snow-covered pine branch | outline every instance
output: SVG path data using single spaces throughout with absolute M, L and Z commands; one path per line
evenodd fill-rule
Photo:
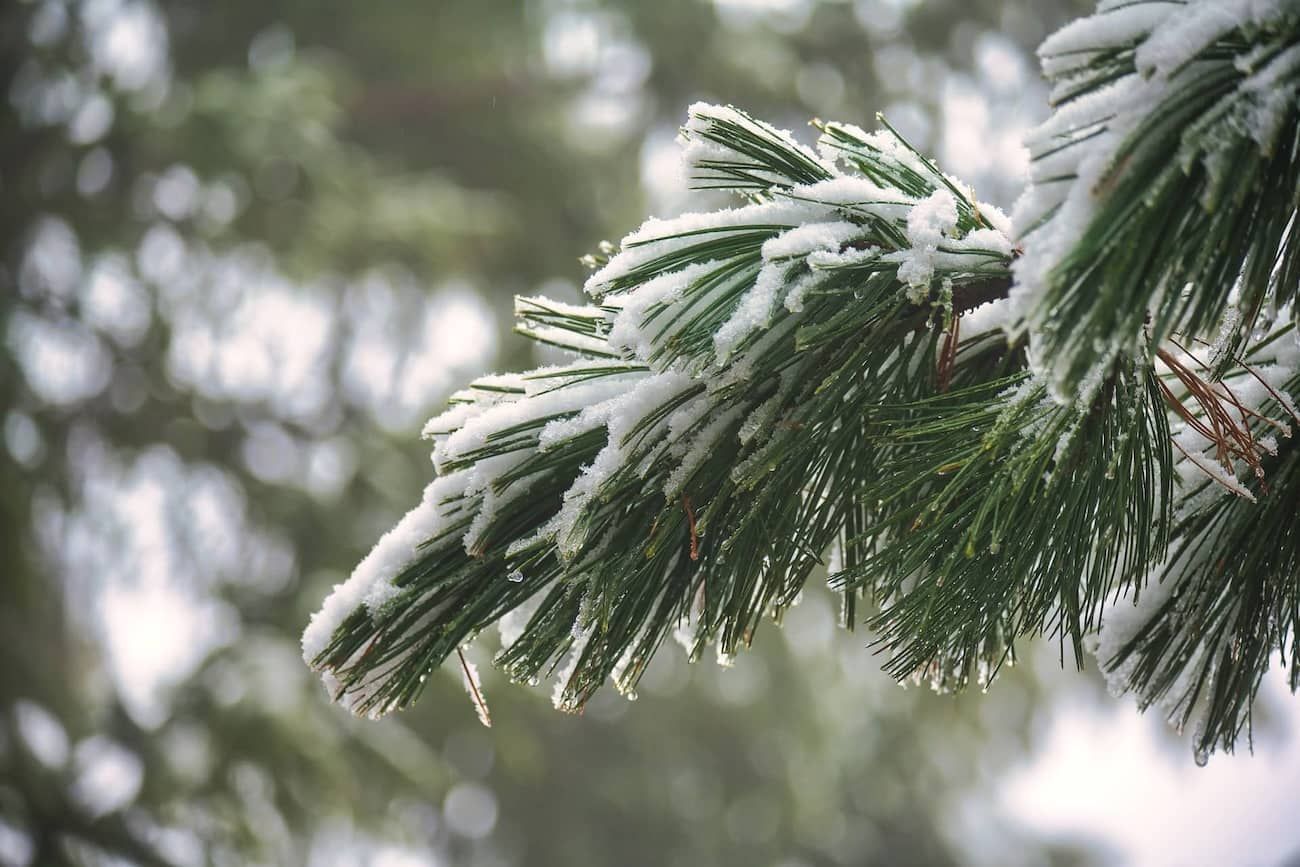
M 1029 136 L 1033 180 L 1012 215 L 1025 254 L 1015 264 L 1014 333 L 1028 333 L 1030 365 L 1060 399 L 1125 356 L 1148 360 L 1159 374 L 1175 435 L 1177 511 L 1167 558 L 1151 567 L 1141 611 L 1159 611 L 1152 620 L 1128 612 L 1129 597 L 1112 611 L 1095 645 L 1116 689 L 1136 691 L 1143 706 L 1160 703 L 1178 727 L 1193 726 L 1198 757 L 1232 744 L 1249 723 L 1251 703 L 1273 652 L 1288 656 L 1293 691 L 1300 682 L 1296 648 L 1300 543 L 1288 531 L 1300 482 L 1293 468 L 1297 360 L 1293 326 L 1300 270 L 1300 2 L 1292 0 L 1199 0 L 1183 3 L 1126 1 L 1099 3 L 1098 12 L 1055 33 L 1039 49 L 1052 88 L 1053 116 Z
M 1300 0 L 1104 0 L 1096 13 L 1051 36 L 1041 51 L 1056 110 L 1030 138 L 1033 180 L 1009 222 L 886 127 L 871 134 L 849 124 L 820 123 L 816 149 L 733 108 L 693 105 L 681 137 L 696 186 L 739 194 L 743 205 L 649 222 L 590 261 L 589 304 L 518 298 L 518 333 L 573 354 L 570 363 L 476 381 L 427 426 L 437 475 L 418 504 L 329 597 L 304 634 L 304 654 L 342 704 L 376 717 L 412 702 L 441 661 L 499 622 L 499 667 L 525 683 L 553 677 L 556 706 L 576 710 L 607 681 L 629 692 L 666 636 L 677 636 L 695 659 L 712 643 L 724 661 L 751 641 L 764 614 L 781 615 L 829 550 L 831 582 L 844 593 L 844 624 L 868 623 L 892 673 L 952 689 L 990 679 L 1024 635 L 1051 634 L 1082 658 L 1085 639 L 1117 687 L 1195 727 L 1197 755 L 1234 746 L 1275 649 L 1300 687 L 1300 501 L 1300 445 L 1293 439 L 1300 368 L 1293 312 L 1300 271 Z
M 1215 332 L 1231 308 L 1241 313 L 1215 361 L 1216 375 L 1241 351 L 1261 316 L 1294 299 L 1300 270 L 1300 0 L 1106 0 L 1095 15 L 1074 22 L 1047 39 L 1038 50 L 1052 87 L 1053 115 L 1027 139 L 1032 157 L 1031 184 L 1012 215 L 1025 252 L 1016 265 L 1016 286 L 1011 295 L 1019 327 L 1032 333 L 1032 362 L 1058 395 L 1067 395 L 1120 354 L 1155 353 L 1170 335 Z
M 1175 425 L 1179 497 L 1168 555 L 1151 569 L 1146 581 L 1107 611 L 1101 631 L 1090 639 L 1090 649 L 1105 669 L 1113 693 L 1135 692 L 1142 707 L 1157 706 L 1179 730 L 1192 728 L 1197 761 L 1203 763 L 1218 744 L 1231 748 L 1242 729 L 1248 729 L 1253 699 L 1276 654 L 1288 665 L 1291 691 L 1300 687 L 1300 544 L 1294 521 L 1300 510 L 1300 440 L 1292 436 L 1300 419 L 1293 397 L 1300 394 L 1300 347 L 1288 311 L 1282 310 L 1277 328 L 1254 337 L 1248 357 L 1237 361 L 1213 388 L 1224 406 L 1251 435 L 1256 454 L 1224 457 L 1204 410 Z M 1206 371 L 1216 346 L 1194 346 L 1179 352 L 1182 362 Z M 1178 390 L 1177 400 L 1195 401 L 1167 368 L 1162 374 Z
M 499 660 L 517 679 L 539 679 L 567 655 L 556 703 L 577 708 L 617 669 L 630 689 L 664 636 L 684 629 L 696 654 L 712 641 L 726 657 L 750 641 L 763 613 L 789 605 L 853 509 L 871 408 L 931 394 L 946 333 L 925 326 L 930 314 L 955 322 L 969 303 L 986 301 L 989 283 L 1008 286 L 1012 247 L 1001 215 L 936 170 L 894 135 L 831 126 L 820 155 L 733 109 L 699 105 L 684 133 L 697 172 L 715 187 L 720 166 L 728 165 L 745 193 L 760 175 L 772 181 L 745 206 L 646 222 L 586 282 L 595 304 L 581 308 L 544 299 L 520 299 L 521 332 L 574 352 L 573 363 L 478 381 L 427 427 L 438 475 L 421 502 L 332 594 L 303 637 L 305 657 L 324 672 L 335 697 L 359 712 L 379 715 L 413 700 L 430 668 L 505 614 L 528 603 L 531 617 Z M 947 349 L 952 385 L 981 378 L 1009 353 L 996 316 L 984 316 Z M 773 528 L 800 535 L 796 545 Z

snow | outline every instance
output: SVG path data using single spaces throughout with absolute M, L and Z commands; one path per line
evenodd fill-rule
M 523 603 L 511 610 L 498 621 L 498 626 L 502 649 L 506 650 L 515 644 L 524 633 L 528 623 L 546 597 L 546 591 L 539 591 Z
M 557 315 L 580 319 L 599 319 L 603 318 L 600 308 L 589 305 L 579 305 L 555 300 L 548 297 L 540 296 L 516 296 L 514 309 L 517 317 L 533 316 L 541 312 L 545 312 Z
M 583 334 L 557 326 L 517 326 L 516 331 L 534 340 L 584 355 L 606 356 L 611 354 L 608 342 L 601 338 Z
M 1032 335 L 1051 324 L 1051 304 L 1041 303 L 1058 264 L 1072 251 L 1090 226 L 1099 201 L 1098 190 L 1101 179 L 1111 164 L 1111 155 L 1142 111 L 1137 109 L 1140 84 L 1131 75 L 1061 111 L 1031 135 L 1028 144 L 1036 155 L 1061 147 L 1061 137 L 1073 136 L 1074 144 L 1035 164 L 1033 175 L 1035 182 L 1058 176 L 1074 176 L 1072 183 L 1036 183 L 1028 188 L 1017 203 L 1012 218 L 1025 251 L 1013 266 L 1015 283 L 1009 295 L 1014 315 L 1013 336 L 1028 328 Z M 1072 400 L 1070 389 L 1062 387 L 1057 378 L 1078 351 L 1092 348 L 1091 335 L 1083 328 L 1063 337 L 1048 361 L 1040 354 L 1033 357 L 1041 363 L 1035 369 L 1048 383 L 1059 402 Z M 1094 366 L 1107 367 L 1112 356 L 1103 353 Z M 1090 130 L 1091 137 L 1072 134 L 1078 130 Z M 1049 222 L 1040 226 L 1040 221 L 1050 216 Z
M 391 580 L 416 559 L 419 545 L 434 535 L 439 524 L 439 517 L 435 498 L 439 490 L 448 487 L 447 479 L 439 478 L 428 486 L 423 500 L 386 533 L 345 582 L 337 584 L 310 621 L 302 637 L 303 658 L 310 664 L 325 650 L 334 634 L 343 621 L 362 605 L 380 604 L 397 592 Z
M 1118 695 L 1130 690 L 1139 675 L 1137 655 L 1108 672 L 1106 666 L 1174 596 L 1179 576 L 1204 574 L 1206 559 L 1217 556 L 1208 546 L 1196 545 L 1182 550 L 1181 559 L 1157 566 L 1138 593 L 1129 592 L 1104 611 L 1102 629 L 1088 641 L 1088 648 L 1101 664 L 1112 693 Z M 1254 365 L 1248 370 L 1237 368 L 1217 387 L 1251 412 L 1273 420 L 1273 425 L 1258 420 L 1251 427 L 1259 451 L 1272 454 L 1278 450 L 1277 436 L 1291 436 L 1291 425 L 1277 418 L 1279 411 L 1289 413 L 1294 389 L 1300 388 L 1300 355 L 1290 325 L 1279 326 L 1284 333 L 1261 334 L 1254 342 L 1268 346 L 1254 352 Z M 1235 495 L 1253 501 L 1253 493 L 1238 480 L 1238 473 L 1245 470 L 1244 462 L 1236 462 L 1232 471 L 1222 465 L 1214 455 L 1214 443 L 1191 427 L 1183 423 L 1174 427 L 1175 456 L 1183 494 L 1177 512 L 1183 519 L 1218 503 L 1222 497 Z M 1190 650 L 1190 658 L 1177 657 L 1157 661 L 1160 667 L 1179 672 L 1172 686 L 1160 696 L 1151 696 L 1170 721 L 1180 721 L 1192 708 L 1195 680 L 1212 649 L 1198 644 Z M 1245 415 L 1224 397 L 1225 408 L 1235 416 Z M 1183 352 L 1183 362 L 1192 368 L 1198 365 L 1193 357 Z M 1282 311 L 1281 321 L 1289 322 L 1289 311 Z M 1178 654 L 1188 653 L 1187 647 L 1179 647 Z
M 1115 658 L 1175 596 L 1180 580 L 1172 575 L 1187 576 L 1199 572 L 1201 560 L 1213 554 L 1198 546 L 1185 558 L 1157 568 L 1139 591 L 1129 591 L 1103 612 L 1102 626 L 1097 633 L 1085 639 L 1085 648 L 1097 659 L 1112 695 L 1118 697 L 1132 691 L 1134 680 L 1139 678 L 1138 665 L 1151 663 L 1140 654 L 1133 654 L 1112 669 L 1108 667 Z M 1187 717 L 1196 733 L 1200 725 L 1193 702 L 1197 695 L 1196 681 L 1204 666 L 1208 647 L 1198 643 L 1190 650 L 1180 646 L 1177 657 L 1158 661 L 1161 668 L 1176 668 L 1178 674 L 1166 691 L 1157 696 L 1148 696 L 1170 722 L 1180 725 Z
M 910 248 L 884 257 L 888 261 L 899 261 L 898 277 L 907 285 L 908 299 L 915 304 L 925 303 L 937 271 L 948 275 L 964 272 L 1004 273 L 1003 264 L 1011 257 L 1012 243 L 1006 235 L 993 228 L 976 229 L 959 238 L 953 235 L 957 220 L 955 200 L 947 190 L 941 188 L 914 209 L 908 217 L 907 232 Z
M 837 207 L 846 214 L 904 222 L 915 203 L 914 199 L 896 190 L 883 188 L 867 178 L 854 175 L 844 175 L 813 184 L 794 188 L 788 193 L 790 197 Z
M 994 231 L 1006 239 L 1014 238 L 1014 233 L 1012 221 L 1006 213 L 996 206 L 986 202 L 978 202 L 978 211 L 984 222 Z M 1007 251 L 1010 252 L 1010 246 Z
M 682 269 L 661 274 L 646 281 L 633 290 L 610 299 L 612 305 L 620 308 L 614 318 L 607 340 L 612 347 L 630 352 L 640 359 L 648 358 L 655 347 L 655 336 L 647 329 L 646 318 L 655 309 L 679 300 L 687 288 L 719 267 L 717 262 L 695 263 Z
M 647 379 L 654 379 L 655 383 L 662 384 L 663 380 L 657 377 L 649 377 L 639 372 L 634 378 L 621 378 L 607 389 L 601 389 L 599 397 L 585 402 L 576 416 L 549 422 L 542 430 L 538 440 L 539 448 L 545 451 L 572 437 L 600 427 L 609 427 L 613 419 L 626 412 L 635 395 L 656 387 L 647 383 Z
M 864 233 L 863 227 L 855 223 L 843 221 L 814 223 L 788 230 L 764 243 L 761 249 L 762 258 L 766 262 L 773 262 L 778 260 L 804 258 L 817 251 L 838 252 L 848 243 Z
M 1276 21 L 1289 12 L 1300 10 L 1300 5 L 1292 0 L 1201 0 L 1188 4 L 1185 10 L 1160 20 L 1148 39 L 1138 48 L 1135 59 L 1138 71 L 1145 76 L 1171 76 L 1217 40 L 1237 29 L 1262 26 Z
M 1010 302 L 1005 299 L 999 299 L 984 304 L 963 314 L 961 321 L 961 331 L 964 336 L 970 337 L 1004 329 L 1009 320 L 1010 308 Z
M 1215 387 L 1225 408 L 1234 419 L 1243 416 L 1238 403 L 1256 418 L 1269 420 L 1255 422 L 1252 426 L 1255 443 L 1259 450 L 1271 454 L 1276 453 L 1278 436 L 1289 439 L 1293 434 L 1292 423 L 1300 423 L 1300 416 L 1295 407 L 1293 390 L 1300 384 L 1300 346 L 1290 325 L 1281 325 L 1278 330 L 1260 335 L 1252 342 L 1257 346 L 1268 344 L 1262 348 L 1247 351 L 1251 358 L 1248 368 L 1237 366 Z M 1175 452 L 1179 476 L 1186 490 L 1197 491 L 1207 477 L 1217 483 L 1196 494 L 1184 497 L 1180 505 L 1180 514 L 1192 514 L 1228 492 L 1254 502 L 1255 496 L 1237 478 L 1246 468 L 1244 461 L 1236 461 L 1230 471 L 1214 456 L 1215 444 L 1196 429 L 1180 421 L 1173 425 Z M 1211 358 L 1220 354 L 1222 344 L 1236 328 L 1237 315 L 1230 311 L 1224 322 L 1217 341 L 1202 354 Z M 1202 367 L 1202 361 L 1196 356 L 1180 350 L 1178 354 L 1182 363 L 1194 369 Z M 1279 322 L 1290 323 L 1290 310 L 1284 309 L 1279 317 Z
M 526 386 L 523 376 L 518 374 L 483 376 L 473 382 L 470 388 L 453 393 L 448 409 L 430 419 L 422 429 L 422 438 L 432 438 L 452 432 L 464 424 L 470 418 L 482 412 L 488 407 L 500 402 L 514 400 L 524 393 Z
M 711 414 L 720 409 L 718 400 L 707 391 L 688 401 L 669 416 L 668 423 L 668 436 L 672 441 L 669 447 L 670 454 L 680 459 L 686 452 L 690 434 Z
M 914 303 L 919 304 L 926 300 L 935 275 L 934 257 L 939 247 L 956 227 L 958 218 L 956 201 L 950 191 L 941 187 L 913 208 L 907 216 L 907 237 L 912 249 L 905 252 L 898 269 L 898 278 L 909 286 L 908 297 Z
M 423 500 L 383 537 L 345 582 L 338 584 L 312 619 L 302 638 L 303 656 L 310 663 L 325 650 L 339 625 L 360 606 L 376 612 L 401 592 L 392 580 L 420 557 L 420 546 L 436 536 L 444 525 L 444 503 L 476 492 L 480 494 L 476 515 L 462 541 L 471 550 L 502 504 L 511 498 L 487 491 L 490 481 L 518 464 L 530 452 L 521 450 L 480 460 L 472 470 L 441 474 L 426 488 Z M 445 469 L 447 462 L 486 447 L 491 434 L 522 423 L 565 412 L 576 414 L 593 404 L 599 406 L 626 392 L 629 380 L 620 374 L 556 388 L 553 383 L 526 399 L 492 403 L 464 420 L 462 426 L 435 447 L 435 464 Z M 509 379 L 509 385 L 538 389 L 536 381 Z M 582 362 L 568 368 L 550 369 L 550 373 L 583 370 Z M 526 494 L 525 488 L 512 496 Z M 451 412 L 464 412 L 458 407 Z
M 714 349 L 719 360 L 725 360 L 748 335 L 769 325 L 772 314 L 795 268 L 785 263 L 768 263 L 762 267 L 752 287 L 745 293 L 733 314 L 713 335 Z
M 723 435 L 729 428 L 733 427 L 743 413 L 743 407 L 734 407 L 720 413 L 705 426 L 694 438 L 677 466 L 669 476 L 664 485 L 664 494 L 671 499 L 679 494 L 696 471 L 716 450 Z
M 1044 313 L 1035 307 L 1056 264 L 1068 254 L 1089 226 L 1098 201 L 1095 188 L 1110 163 L 1110 155 L 1122 139 L 1125 124 L 1135 123 L 1132 117 L 1125 121 L 1111 116 L 1134 106 L 1139 81 L 1130 75 L 1094 93 L 1074 101 L 1061 109 L 1029 135 L 1026 143 L 1036 156 L 1056 150 L 1052 158 L 1036 161 L 1032 175 L 1034 181 L 1017 202 L 1011 218 L 1019 240 L 1024 242 L 1024 254 L 1013 267 L 1016 283 L 1010 294 L 1016 316 L 1033 326 L 1041 324 Z M 1063 175 L 1075 175 L 1073 182 L 1044 184 L 1039 181 Z M 1034 227 L 1051 214 L 1049 222 L 1041 228 Z M 1063 140 L 1071 142 L 1070 147 L 1062 147 Z
M 1300 45 L 1294 45 L 1280 53 L 1264 67 L 1252 73 L 1242 86 L 1242 91 L 1252 97 L 1253 103 L 1246 112 L 1245 125 L 1247 132 L 1265 153 L 1271 153 L 1275 147 L 1287 112 L 1293 111 L 1297 97 L 1297 87 L 1294 81 L 1300 69 Z M 1293 82 L 1288 85 L 1283 82 L 1288 79 Z
M 1210 443 L 1194 430 L 1187 428 L 1173 438 L 1177 451 L 1185 460 L 1179 464 L 1180 473 L 1186 481 L 1189 477 L 1195 482 L 1195 475 L 1186 471 L 1193 467 L 1219 484 L 1226 490 L 1251 502 L 1257 501 L 1251 491 L 1239 482 L 1235 473 L 1230 472 L 1216 460 L 1202 454 L 1201 450 L 1209 447 Z
M 900 167 L 922 177 L 935 177 L 935 170 L 919 158 L 914 152 L 903 146 L 896 136 L 885 130 L 868 132 L 853 124 L 840 122 L 826 123 L 826 132 L 819 139 L 818 148 L 825 160 L 838 162 L 848 168 L 852 168 L 853 162 L 847 155 L 853 151 L 860 149 L 888 160 Z M 847 147 L 832 135 L 835 131 L 861 144 Z
M 1178 15 L 1173 15 L 1159 21 L 1149 37 L 1138 47 L 1135 57 L 1136 68 L 1144 77 L 1167 76 L 1180 69 L 1217 40 L 1242 24 L 1243 3 L 1232 0 L 1217 0 L 1213 3 L 1201 2 L 1190 7 Z
M 672 371 L 644 378 L 627 393 L 584 411 L 606 419 L 609 440 L 590 466 L 585 467 L 564 496 L 562 506 L 551 528 L 558 549 L 563 556 L 572 556 L 582 548 L 586 540 L 576 529 L 582 513 L 603 484 L 626 466 L 627 457 L 625 438 L 643 419 L 685 391 L 694 387 L 694 382 L 687 374 Z M 667 426 L 666 421 L 660 420 L 651 426 L 646 438 L 653 440 L 656 432 Z
M 826 250 L 815 250 L 808 255 L 807 260 L 809 267 L 814 270 L 833 270 L 841 268 L 851 268 L 876 259 L 881 256 L 882 250 L 879 246 L 871 245 L 862 247 L 853 247 L 837 252 L 833 252 Z M 791 306 L 787 300 L 787 307 Z
M 843 244 L 862 231 L 862 227 L 849 223 L 817 223 L 791 230 L 766 242 L 763 247 L 764 263 L 752 287 L 745 293 L 733 314 L 714 334 L 714 347 L 719 363 L 724 362 L 748 336 L 771 325 L 774 313 L 783 305 L 788 312 L 801 312 L 804 296 L 822 280 L 824 276 L 804 271 L 790 259 L 807 258 L 806 267 L 811 268 L 811 258 L 818 253 L 836 255 Z M 799 236 L 792 240 L 789 235 Z
M 895 190 L 887 190 L 861 176 L 847 175 L 774 193 L 774 201 L 707 213 L 692 213 L 670 220 L 651 219 L 624 239 L 621 251 L 589 279 L 585 290 L 616 310 L 609 335 L 610 346 L 646 360 L 673 335 L 671 325 L 647 322 L 652 312 L 679 299 L 725 264 L 705 261 L 674 270 L 671 256 L 706 239 L 720 239 L 731 233 L 767 230 L 773 234 L 761 245 L 761 270 L 728 319 L 713 335 L 717 362 L 724 363 L 750 335 L 769 326 L 782 305 L 789 312 L 801 312 L 806 294 L 821 279 L 811 274 L 882 257 L 874 245 L 860 250 L 846 245 L 866 235 L 872 223 L 883 222 L 905 228 L 910 247 L 883 256 L 899 265 L 899 277 L 913 288 L 913 301 L 922 302 L 936 271 L 995 270 L 1011 255 L 1012 245 L 1005 232 L 986 227 L 957 238 L 958 205 L 952 193 L 943 187 L 919 202 Z M 992 206 L 976 206 L 993 221 L 1005 225 L 1005 216 Z M 633 274 L 644 278 L 634 289 L 615 291 L 617 285 Z M 731 284 L 721 281 L 709 291 L 729 290 Z
M 706 212 L 688 213 L 672 219 L 651 218 L 623 239 L 621 250 L 602 267 L 590 276 L 584 285 L 584 291 L 594 297 L 601 297 L 611 290 L 614 282 L 642 269 L 664 256 L 681 251 L 730 232 L 769 228 L 792 228 L 821 218 L 826 208 L 812 203 L 783 198 L 758 204 Z
M 572 643 L 566 660 L 555 676 L 555 684 L 552 696 L 553 705 L 557 710 L 570 711 L 576 709 L 566 696 L 566 689 L 570 680 L 577 669 L 592 633 L 588 625 L 589 596 L 584 596 L 579 607 L 579 611 L 572 628 Z
M 788 312 L 798 314 L 804 311 L 806 296 L 812 291 L 823 281 L 824 277 L 816 273 L 819 270 L 827 270 L 818 267 L 814 262 L 815 255 L 809 257 L 809 265 L 813 270 L 806 274 L 795 278 L 791 283 L 782 304 Z M 864 258 L 874 258 L 876 254 L 873 247 L 873 253 Z
M 1043 64 L 1044 73 L 1050 77 L 1055 77 L 1086 66 L 1093 58 L 1094 53 L 1115 46 L 1135 44 L 1145 38 L 1160 24 L 1178 9 L 1174 3 L 1133 3 L 1121 7 L 1103 10 L 1092 16 L 1076 19 L 1050 36 L 1040 45 L 1038 52 Z
M 772 142 L 775 147 L 794 151 L 829 173 L 834 169 L 817 154 L 797 142 L 789 131 L 778 129 L 733 107 L 698 102 L 689 107 L 687 124 L 681 130 L 680 140 L 683 144 L 682 158 L 693 178 L 704 180 L 715 179 L 718 172 L 710 163 L 738 164 L 746 167 L 747 172 L 773 184 L 788 184 L 790 179 L 763 167 L 750 156 L 725 145 L 714 138 L 720 133 L 720 125 L 735 125 L 762 139 Z
M 351 684 L 345 690 L 341 681 L 331 670 L 321 671 L 322 682 L 327 692 L 333 700 L 346 710 L 356 715 L 375 720 L 383 718 L 393 707 L 383 704 L 366 707 L 391 674 L 396 672 L 413 651 L 409 650 L 397 657 L 366 672 L 359 682 Z M 426 622 L 428 618 L 423 618 L 420 623 Z
M 516 331 L 535 340 L 579 353 L 601 357 L 617 356 L 617 352 L 602 336 L 607 326 L 606 311 L 597 306 L 568 304 L 542 296 L 523 297 L 516 295 L 514 312 L 517 320 Z
M 1103 616 L 1103 626 L 1087 643 L 1087 647 L 1101 666 L 1112 694 L 1118 697 L 1127 691 L 1138 662 L 1137 655 L 1131 656 L 1125 663 L 1109 671 L 1106 666 L 1127 645 L 1173 596 L 1177 583 L 1176 579 L 1164 579 L 1162 575 L 1157 575 L 1136 594 L 1129 594 L 1107 609 Z
M 465 459 L 488 446 L 490 438 L 508 429 L 561 414 L 571 414 L 625 392 L 630 381 L 640 377 L 640 373 L 635 371 L 558 384 L 553 379 L 567 371 L 560 369 L 545 380 L 535 379 L 527 381 L 528 399 L 497 403 L 469 418 L 456 430 L 435 444 L 434 465 L 443 472 L 451 462 Z M 590 361 L 577 362 L 570 370 L 578 372 L 590 368 Z

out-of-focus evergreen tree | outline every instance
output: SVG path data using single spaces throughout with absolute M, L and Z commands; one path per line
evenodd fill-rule
M 663 660 L 636 706 L 603 699 L 575 720 L 518 691 L 492 692 L 495 728 L 480 731 L 460 687 L 448 676 L 418 710 L 378 725 L 358 724 L 330 705 L 298 661 L 297 633 L 320 598 L 424 486 L 428 456 L 408 435 L 467 372 L 530 363 L 525 343 L 492 338 L 510 295 L 545 285 L 557 295 L 580 276 L 575 256 L 673 200 L 650 185 L 687 103 L 705 97 L 741 104 L 776 120 L 820 113 L 847 119 L 890 108 L 924 147 L 943 147 L 944 80 L 977 84 L 990 45 L 1014 61 L 1079 3 L 575 3 L 466 0 L 394 4 L 40 0 L 0 10 L 5 105 L 0 117 L 0 388 L 4 443 L 0 451 L 0 648 L 0 859 L 34 864 L 131 863 L 494 864 L 961 863 L 987 847 L 997 861 L 1077 857 L 1028 847 L 964 802 L 1020 751 L 1035 686 L 1025 677 L 1000 682 L 999 719 L 977 715 L 971 702 L 897 690 L 878 672 L 862 640 L 832 635 L 827 599 L 807 600 L 786 640 L 770 632 L 733 671 Z M 174 654 L 175 682 L 137 696 L 124 661 L 156 660 Z

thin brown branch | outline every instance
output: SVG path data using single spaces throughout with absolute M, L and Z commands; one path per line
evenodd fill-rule
M 1262 480 L 1264 476 L 1261 454 L 1262 449 L 1250 425 L 1250 412 L 1225 386 L 1226 394 L 1202 378 L 1169 351 L 1162 349 L 1157 352 L 1157 356 L 1186 389 L 1188 397 L 1196 404 L 1196 410 L 1192 409 L 1170 389 L 1166 383 L 1159 381 L 1159 388 L 1166 403 L 1189 426 L 1214 446 L 1216 460 L 1228 474 L 1234 474 L 1233 459 L 1240 459 L 1248 465 L 1256 477 Z M 1200 363 L 1193 354 L 1179 345 L 1180 349 L 1196 363 Z M 1241 418 L 1239 423 L 1231 410 L 1236 409 Z M 1175 446 L 1186 455 L 1186 451 L 1175 441 Z
M 461 649 L 457 648 L 456 653 L 461 666 L 466 683 L 481 720 L 485 727 L 491 727 L 491 719 L 488 707 L 479 689 L 477 682 Z
M 947 332 L 940 352 L 937 367 L 937 390 L 941 393 L 948 391 L 956 361 L 957 351 L 959 346 L 961 313 L 954 311 L 950 327 Z
M 692 561 L 698 561 L 699 557 L 699 547 L 695 512 L 689 496 L 683 494 L 682 502 L 687 518 L 690 535 L 690 549 L 689 556 Z

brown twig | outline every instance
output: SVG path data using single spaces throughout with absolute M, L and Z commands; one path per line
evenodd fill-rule
M 688 495 L 682 494 L 682 502 L 687 518 L 690 535 L 690 549 L 689 556 L 692 561 L 698 561 L 699 557 L 699 550 L 698 537 L 696 525 L 696 518 L 692 503 Z
M 458 647 L 456 652 L 470 693 L 483 724 L 487 727 L 491 727 L 491 719 L 489 710 L 486 702 L 481 694 L 477 684 L 462 650 Z
M 1194 411 L 1176 395 L 1163 380 L 1157 380 L 1162 396 L 1167 404 L 1189 427 L 1214 445 L 1215 458 L 1228 474 L 1234 474 L 1233 459 L 1240 459 L 1248 465 L 1256 477 L 1262 480 L 1264 476 L 1260 453 L 1261 448 L 1249 424 L 1249 414 L 1259 415 L 1244 407 L 1229 390 L 1226 394 L 1217 390 L 1166 349 L 1157 351 L 1157 356 L 1186 389 L 1199 411 Z M 1228 406 L 1237 409 L 1241 419 L 1239 424 Z M 1180 346 L 1183 352 L 1200 365 L 1195 356 Z M 1175 441 L 1175 445 L 1186 455 L 1186 451 Z
M 1290 401 L 1286 399 L 1271 386 L 1253 366 L 1237 354 L 1232 360 L 1249 373 L 1268 393 L 1273 400 L 1296 422 L 1300 424 L 1300 416 Z M 1251 411 L 1254 416 L 1272 425 L 1281 431 L 1285 436 L 1290 437 L 1290 432 L 1286 426 L 1257 412 Z M 1210 344 L 1200 338 L 1192 337 L 1194 341 L 1208 348 L 1212 348 Z M 1195 358 L 1188 350 L 1184 349 L 1187 354 Z M 1171 337 L 1171 342 L 1178 344 Z M 1226 390 L 1226 383 L 1221 383 Z M 1205 369 L 1204 363 L 1200 365 Z
M 958 347 L 960 340 L 960 330 L 961 312 L 954 311 L 950 326 L 941 348 L 937 365 L 937 390 L 941 393 L 948 391 L 955 366 Z

